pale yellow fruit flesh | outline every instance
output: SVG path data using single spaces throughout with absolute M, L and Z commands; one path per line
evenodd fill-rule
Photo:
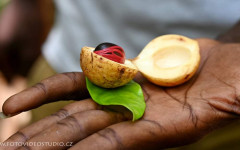
M 138 71 L 136 67 L 128 60 L 125 61 L 125 64 L 121 64 L 110 60 L 94 53 L 93 52 L 94 48 L 90 47 L 83 47 L 80 56 L 80 64 L 84 74 L 90 81 L 99 86 L 106 88 L 114 88 L 122 86 L 126 84 L 133 79 Z
M 191 78 L 196 71 L 199 65 L 200 60 L 199 47 L 197 41 L 188 38 L 183 36 L 177 35 L 164 35 L 166 36 L 161 36 L 154 39 L 147 45 L 133 62 L 142 74 L 150 81 L 158 85 L 163 86 L 175 86 L 187 81 Z

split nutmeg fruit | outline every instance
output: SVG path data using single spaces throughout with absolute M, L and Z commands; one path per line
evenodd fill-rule
M 119 63 L 102 56 L 99 55 L 93 52 L 95 48 L 87 47 L 83 47 L 80 58 L 80 64 L 85 76 L 92 82 L 97 85 L 106 88 L 113 88 L 125 85 L 127 83 L 133 79 L 138 71 L 139 71 L 151 82 L 157 85 L 164 86 L 175 86 L 183 83 L 189 80 L 194 74 L 197 70 L 199 65 L 200 60 L 200 56 L 198 42 L 196 41 L 180 35 L 166 35 L 155 38 L 151 41 L 141 52 L 138 56 L 131 61 L 126 59 L 124 64 Z M 121 56 L 125 58 L 124 51 Z

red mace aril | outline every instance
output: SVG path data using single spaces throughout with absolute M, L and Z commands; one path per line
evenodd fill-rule
M 125 63 L 125 53 L 122 47 L 119 46 L 115 44 L 111 43 L 102 43 L 100 44 L 95 48 L 94 53 L 98 54 L 99 55 L 109 59 L 116 62 L 123 64 Z

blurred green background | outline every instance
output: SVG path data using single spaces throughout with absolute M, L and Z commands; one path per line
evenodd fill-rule
M 7 5 L 7 3 L 11 0 L 0 0 L 0 13 L 2 9 L 5 5 Z

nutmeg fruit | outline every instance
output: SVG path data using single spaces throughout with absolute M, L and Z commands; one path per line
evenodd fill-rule
M 135 76 L 138 71 L 136 67 L 129 60 L 125 60 L 125 63 L 123 64 L 116 62 L 97 54 L 93 52 L 95 48 L 89 47 L 83 47 L 80 56 L 80 64 L 84 74 L 90 81 L 97 85 L 101 87 L 108 88 L 114 88 L 122 86 L 126 84 L 132 80 Z

